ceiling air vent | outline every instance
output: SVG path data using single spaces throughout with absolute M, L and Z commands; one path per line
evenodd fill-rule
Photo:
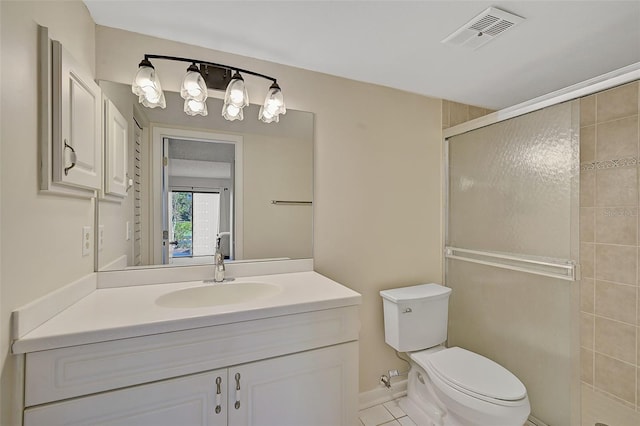
M 453 33 L 444 39 L 442 43 L 458 46 L 462 46 L 473 49 L 480 47 L 524 20 L 524 18 L 493 7 L 489 7 Z

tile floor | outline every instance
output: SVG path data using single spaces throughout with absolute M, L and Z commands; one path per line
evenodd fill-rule
M 419 426 L 397 405 L 397 400 L 394 400 L 359 411 L 359 417 L 360 423 L 364 426 Z M 524 426 L 536 426 L 532 423 L 527 421 Z
M 415 422 L 404 413 L 395 400 L 394 400 L 359 411 L 359 417 L 360 421 L 363 426 L 377 426 L 381 425 L 388 426 L 418 426 Z

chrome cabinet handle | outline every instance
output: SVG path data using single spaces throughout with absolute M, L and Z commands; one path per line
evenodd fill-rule
M 235 409 L 239 409 L 240 407 L 240 388 L 241 390 L 240 384 L 240 380 L 241 376 L 239 372 L 235 374 L 236 386 L 236 397 L 235 406 L 234 404 Z
M 74 166 L 75 168 L 77 158 L 76 153 L 73 147 L 68 144 L 66 138 L 64 141 L 64 149 L 70 148 L 71 152 L 70 157 L 71 161 L 71 165 L 67 167 L 64 168 L 65 177 L 66 175 L 67 177 L 69 170 L 71 170 Z
M 216 403 L 215 412 L 216 414 L 220 414 L 221 410 L 221 387 L 222 381 L 221 377 L 217 377 L 216 380 Z

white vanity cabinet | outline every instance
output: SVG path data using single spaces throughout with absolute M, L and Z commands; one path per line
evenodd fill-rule
M 350 425 L 350 406 L 345 396 L 352 390 L 353 373 L 357 371 L 357 364 L 353 363 L 357 356 L 357 344 L 353 342 L 247 364 L 226 369 L 191 375 L 70 400 L 25 410 L 25 426 L 90 425 L 98 424 L 102 425 L 207 426 L 299 426 L 327 426 Z
M 358 363 L 358 311 L 356 305 L 152 335 L 26 353 L 24 426 L 85 425 L 142 425 L 321 426 L 349 426 L 357 423 Z

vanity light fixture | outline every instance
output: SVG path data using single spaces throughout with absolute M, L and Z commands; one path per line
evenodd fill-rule
M 222 112 L 222 116 L 229 121 L 243 120 L 243 108 L 249 104 L 248 94 L 241 72 L 266 79 L 272 82 L 264 102 L 260 109 L 258 119 L 266 123 L 279 122 L 279 115 L 287 113 L 282 93 L 276 79 L 266 75 L 226 65 L 199 60 L 170 56 L 145 54 L 144 59 L 140 62 L 138 71 L 132 85 L 132 92 L 139 96 L 139 102 L 145 106 L 152 108 L 158 107 L 165 108 L 166 104 L 158 76 L 149 59 L 160 59 L 185 62 L 191 63 L 183 79 L 180 93 L 184 101 L 184 113 L 193 116 L 198 115 L 207 116 L 207 110 L 206 101 L 209 89 L 214 90 L 226 90 Z

